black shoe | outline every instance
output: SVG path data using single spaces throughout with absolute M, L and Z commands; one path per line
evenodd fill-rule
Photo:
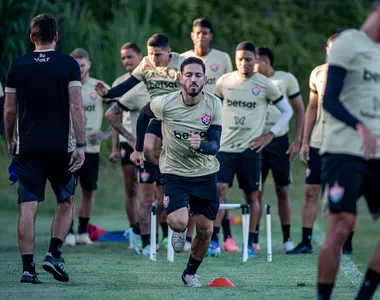
M 40 284 L 43 283 L 39 281 L 37 277 L 37 273 L 33 274 L 31 274 L 27 271 L 24 271 L 21 279 L 20 283 L 25 283 L 36 284 Z
M 345 255 L 350 255 L 354 254 L 354 251 L 352 247 L 350 247 L 344 246 L 342 250 L 342 253 Z
M 306 244 L 302 242 L 295 247 L 295 248 L 291 250 L 286 252 L 286 254 L 311 254 L 313 251 L 313 246 L 312 248 L 311 244 Z
M 56 280 L 63 282 L 69 282 L 69 277 L 68 275 L 64 270 L 63 264 L 66 262 L 62 258 L 58 259 L 53 257 L 49 252 L 45 257 L 42 264 L 43 269 L 52 274 Z

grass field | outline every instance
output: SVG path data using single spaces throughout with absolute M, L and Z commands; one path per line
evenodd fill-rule
M 51 192 L 47 189 L 46 200 L 41 204 L 36 222 L 35 262 L 42 285 L 19 285 L 22 267 L 17 241 L 17 223 L 18 219 L 17 186 L 9 186 L 6 169 L 9 163 L 3 141 L 0 141 L 0 234 L 0 299 L 89 299 L 223 299 L 316 299 L 316 283 L 317 255 L 325 233 L 326 221 L 319 215 L 314 233 L 314 254 L 302 256 L 288 256 L 281 253 L 282 243 L 281 229 L 277 214 L 277 208 L 271 177 L 267 182 L 264 202 L 272 205 L 272 227 L 273 263 L 267 263 L 266 256 L 265 219 L 263 218 L 260 240 L 262 251 L 258 256 L 243 264 L 239 253 L 222 253 L 221 258 L 206 258 L 199 269 L 200 280 L 204 286 L 215 277 L 226 277 L 236 284 L 235 288 L 212 289 L 205 287 L 198 289 L 191 289 L 183 286 L 180 277 L 188 258 L 188 254 L 176 254 L 174 263 L 166 262 L 166 251 L 159 250 L 156 263 L 150 262 L 147 257 L 134 255 L 127 248 L 127 243 L 98 243 L 92 246 L 79 246 L 63 249 L 63 256 L 66 261 L 66 270 L 70 276 L 70 283 L 58 283 L 41 268 L 41 262 L 47 250 L 50 237 L 50 226 L 55 207 L 55 202 Z M 379 237 L 379 224 L 374 223 L 369 217 L 365 203 L 362 200 L 354 242 L 355 255 L 342 259 L 342 266 L 332 299 L 354 299 L 365 271 L 368 259 Z M 124 211 L 124 193 L 120 168 L 113 169 L 107 164 L 105 155 L 102 159 L 99 186 L 92 223 L 110 230 L 123 230 L 129 226 Z M 296 161 L 293 165 L 293 182 L 291 189 L 293 208 L 292 237 L 296 244 L 301 236 L 301 208 L 304 185 L 304 167 Z M 229 203 L 241 202 L 241 192 L 235 187 L 229 192 Z M 233 235 L 238 244 L 242 242 L 241 226 L 233 226 Z M 77 200 L 81 196 L 78 188 Z M 238 210 L 231 213 L 238 216 Z M 374 299 L 380 299 L 379 294 Z

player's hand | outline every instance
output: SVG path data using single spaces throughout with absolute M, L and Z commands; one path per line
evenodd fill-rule
M 310 161 L 310 156 L 309 152 L 310 154 L 309 145 L 307 144 L 302 144 L 301 149 L 299 155 L 300 155 L 300 159 L 303 163 L 308 164 L 309 159 Z
M 84 148 L 76 148 L 72 153 L 69 165 L 70 165 L 69 171 L 73 173 L 80 169 L 82 166 L 85 160 Z
M 200 147 L 201 142 L 201 138 L 199 134 L 190 133 L 190 142 L 191 146 L 194 150 L 198 150 Z
M 289 146 L 289 147 L 286 153 L 290 155 L 289 160 L 290 161 L 292 161 L 299 151 L 300 149 L 300 142 L 298 140 L 294 140 Z
M 360 123 L 358 123 L 356 127 L 357 130 L 360 136 L 362 142 L 361 149 L 362 150 L 364 155 L 364 159 L 368 160 L 374 158 L 376 154 L 377 148 L 377 138 L 373 134 L 364 124 Z
M 109 157 L 109 161 L 114 164 L 118 162 L 120 159 L 120 155 L 118 151 L 116 150 L 117 151 L 112 151 L 112 152 Z
M 103 133 L 103 131 L 99 131 L 91 134 L 89 135 L 88 140 L 90 144 L 97 144 L 101 142 L 101 141 L 109 138 L 112 132 L 112 130 L 111 128 L 107 128 Z
M 12 142 L 7 142 L 8 151 L 11 156 L 14 157 L 15 155 L 16 150 L 16 146 L 14 141 L 10 141 Z
M 137 166 L 143 168 L 144 168 L 144 154 L 143 152 L 139 152 L 135 150 L 130 156 L 130 160 Z
M 269 133 L 260 136 L 256 138 L 251 142 L 250 147 L 251 150 L 256 150 L 256 152 L 261 152 L 264 148 L 266 146 L 273 140 L 273 135 Z
M 105 85 L 104 82 L 100 81 L 97 81 L 94 87 L 94 88 L 98 95 L 102 97 L 105 96 L 108 92 L 108 90 Z

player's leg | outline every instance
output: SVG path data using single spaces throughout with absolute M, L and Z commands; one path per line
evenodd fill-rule
M 229 210 L 225 210 L 225 213 L 221 223 L 224 239 L 223 250 L 227 252 L 238 252 L 240 249 L 236 244 L 232 236 Z M 224 203 L 227 203 L 227 193 L 224 199 Z M 230 187 L 232 186 L 232 182 L 229 186 Z
M 304 195 L 304 201 L 302 207 L 302 241 L 292 250 L 285 253 L 290 254 L 295 254 L 312 253 L 313 250 L 311 242 L 312 238 L 312 231 L 313 227 L 317 214 L 318 202 L 318 198 L 320 193 L 321 185 L 321 157 L 319 154 L 319 149 L 310 147 L 310 159 L 308 162 L 308 166 L 306 170 L 306 183 Z
M 318 294 L 321 299 L 330 299 L 331 294 L 339 267 L 342 248 L 345 241 L 349 235 L 355 223 L 356 215 L 356 200 L 360 197 L 363 181 L 363 160 L 348 156 L 327 154 L 323 159 L 322 183 L 324 188 L 323 197 L 324 203 L 328 205 L 328 231 L 324 242 L 320 250 L 318 269 Z
M 34 262 L 34 225 L 38 206 L 38 202 L 44 200 L 44 192 L 46 180 L 43 168 L 37 161 L 30 157 L 26 157 L 17 155 L 17 171 L 19 188 L 18 199 L 20 206 L 20 215 L 18 225 L 18 239 L 23 267 L 23 274 L 21 279 L 21 283 L 29 283 L 36 284 L 41 283 L 38 279 L 36 274 Z
M 52 223 L 51 232 L 51 239 L 49 249 L 47 254 L 45 257 L 42 265 L 44 269 L 53 275 L 56 280 L 65 282 L 69 281 L 69 277 L 63 268 L 64 261 L 61 257 L 61 247 L 63 243 L 63 240 L 67 233 L 71 224 L 73 218 L 74 206 L 73 196 L 75 192 L 75 175 L 68 171 L 71 155 L 67 155 L 65 158 L 59 159 L 55 156 L 46 162 L 47 175 L 55 194 L 57 197 L 57 209 Z
M 86 157 L 82 172 L 82 176 L 80 178 L 80 182 L 82 189 L 82 197 L 79 203 L 78 218 L 79 216 L 78 225 L 78 233 L 76 239 L 76 243 L 88 245 L 93 243 L 92 242 L 87 231 L 90 218 L 93 208 L 95 192 L 97 188 L 98 175 L 99 169 L 99 153 L 86 153 Z
M 167 216 L 167 220 L 168 224 L 173 231 L 172 239 L 171 241 L 174 251 L 178 253 L 183 251 L 184 246 L 186 239 L 186 229 L 188 224 L 189 218 L 189 213 L 188 209 L 189 201 L 189 186 L 184 183 L 182 177 L 174 175 L 168 174 L 162 174 L 161 178 L 161 182 L 163 187 L 163 203 Z
M 254 255 L 252 248 L 256 234 L 256 229 L 260 218 L 261 210 L 260 204 L 257 196 L 257 192 L 260 188 L 261 182 L 261 153 L 258 153 L 249 149 L 248 149 L 243 152 L 238 154 L 235 161 L 236 165 L 238 182 L 239 182 L 239 186 L 244 192 L 246 201 L 250 206 L 250 214 L 249 235 L 248 248 L 249 256 L 253 257 Z
M 186 241 L 184 247 L 184 252 L 189 252 L 191 249 L 192 238 L 195 226 L 195 222 L 193 216 L 190 215 L 189 218 L 188 228 L 187 230 L 186 237 Z
M 234 171 L 233 156 L 235 154 L 224 152 L 220 152 L 217 154 L 217 158 L 220 164 L 220 169 L 217 175 L 217 182 L 218 180 L 217 189 L 219 202 L 223 204 L 230 184 L 233 180 L 235 169 Z M 212 256 L 219 257 L 220 255 L 219 232 L 220 232 L 221 222 L 225 213 L 225 209 L 219 209 L 217 212 L 216 218 L 214 222 L 213 233 L 211 239 L 207 256 Z
M 157 209 L 156 213 L 157 219 L 158 220 L 156 229 L 157 235 L 157 242 L 158 240 L 158 236 L 159 228 L 160 226 L 162 231 L 162 235 L 161 246 L 162 244 L 166 250 L 168 246 L 168 230 L 167 217 L 164 209 L 163 202 L 163 195 L 162 186 L 160 180 L 156 182 L 156 193 Z M 158 246 L 157 249 L 159 248 Z
M 127 217 L 130 224 L 131 230 L 136 226 L 138 227 L 138 204 L 137 200 L 138 194 L 138 174 L 137 169 L 130 159 L 130 155 L 133 151 L 133 150 L 128 143 L 120 143 L 120 153 L 122 169 L 124 182 L 125 194 L 125 208 Z
M 161 121 L 160 121 L 153 119 L 150 123 L 147 129 L 144 142 L 144 150 L 145 158 L 151 163 L 158 165 L 160 153 L 161 153 L 162 141 Z
M 366 163 L 368 171 L 364 180 L 363 189 L 363 193 L 367 201 L 370 212 L 375 219 L 380 218 L 380 203 L 379 199 L 380 189 L 379 185 L 380 179 L 380 160 L 373 160 Z M 363 283 L 359 292 L 357 299 L 371 299 L 377 288 L 380 282 L 380 243 L 379 241 L 370 259 Z
M 213 228 L 213 222 L 217 216 L 219 205 L 219 198 L 216 181 L 216 174 L 210 174 L 210 175 L 199 177 L 197 182 L 188 183 L 191 185 L 190 196 L 190 210 L 194 218 L 196 226 L 196 234 L 193 241 L 191 254 L 189 258 L 187 266 L 182 276 L 182 279 L 185 284 L 191 287 L 200 287 L 201 285 L 196 274 L 198 268 L 207 254 L 212 235 L 214 231 Z

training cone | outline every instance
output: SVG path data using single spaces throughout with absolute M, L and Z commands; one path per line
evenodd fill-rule
M 226 278 L 214 278 L 211 282 L 207 284 L 207 287 L 235 287 L 235 286 L 231 281 Z

